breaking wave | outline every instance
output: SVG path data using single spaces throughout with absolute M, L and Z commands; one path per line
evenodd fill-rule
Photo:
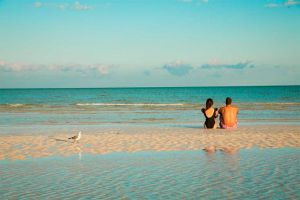
M 7 106 L 12 107 L 18 107 L 25 106 L 25 104 L 6 104 Z
M 75 105 L 80 106 L 151 106 L 156 107 L 154 106 L 158 107 L 171 106 L 184 106 L 187 104 L 177 103 L 170 104 L 158 103 L 78 103 Z

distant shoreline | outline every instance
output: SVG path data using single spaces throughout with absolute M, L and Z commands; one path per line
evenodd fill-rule
M 223 86 L 225 85 L 215 86 L 149 86 L 123 87 L 119 86 L 121 87 L 52 87 L 54 88 L 49 87 L 41 88 L 43 87 L 25 88 L 27 87 L 21 88 L 0 88 L 0 90 L 19 89 L 143 89 L 150 88 L 148 89 L 155 88 L 153 89 L 158 88 L 215 88 L 222 87 L 226 88 L 231 87 L 291 87 L 300 86 L 300 84 L 298 85 L 240 85 L 238 86 L 234 85 L 230 86 L 232 85 Z

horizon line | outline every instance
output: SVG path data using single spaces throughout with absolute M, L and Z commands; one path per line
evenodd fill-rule
M 300 84 L 292 85 L 286 84 L 288 85 L 279 85 L 275 84 L 273 85 L 224 85 L 206 86 L 138 86 L 120 87 L 43 87 L 31 87 L 25 88 L 27 87 L 21 88 L 0 88 L 1 90 L 4 89 L 116 89 L 135 88 L 188 88 L 207 87 L 271 87 L 290 86 L 300 86 Z

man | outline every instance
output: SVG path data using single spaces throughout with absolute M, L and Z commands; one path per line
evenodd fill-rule
M 232 128 L 237 128 L 237 120 L 238 108 L 231 105 L 232 101 L 233 100 L 229 97 L 227 97 L 226 100 L 226 106 L 223 107 L 219 109 L 220 119 L 220 127 L 225 129 Z

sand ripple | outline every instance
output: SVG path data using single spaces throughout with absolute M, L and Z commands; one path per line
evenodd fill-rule
M 236 154 L 224 154 L 220 152 L 213 154 L 207 154 L 201 151 L 183 151 L 154 153 L 154 152 L 125 153 L 104 155 L 87 155 L 81 160 L 76 159 L 76 156 L 68 158 L 50 158 L 19 161 L 1 161 L 0 196 L 4 199 L 299 199 L 299 149 L 282 148 L 284 149 L 269 149 L 262 151 L 257 149 L 243 150 Z
M 18 135 L 0 136 L 0 160 L 6 159 L 21 160 L 28 158 L 34 158 L 45 157 L 53 155 L 68 156 L 75 154 L 87 153 L 92 154 L 105 154 L 115 152 L 159 151 L 194 150 L 202 149 L 209 146 L 213 146 L 218 150 L 230 151 L 231 148 L 235 151 L 241 148 L 249 149 L 255 146 L 261 148 L 300 147 L 300 126 L 256 126 L 254 127 L 241 127 L 236 130 L 208 130 L 193 128 L 155 128 L 151 127 L 143 128 L 131 128 L 115 130 L 106 130 L 102 132 L 88 133 L 84 133 L 82 139 L 79 144 L 73 143 L 67 139 L 70 135 L 63 134 L 47 135 Z

